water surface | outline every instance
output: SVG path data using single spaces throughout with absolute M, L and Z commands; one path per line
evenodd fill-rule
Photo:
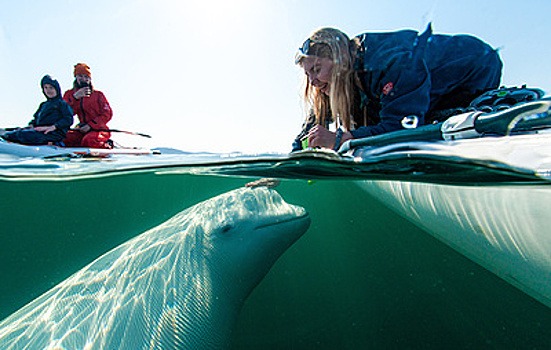
M 437 240 L 397 214 L 357 185 L 359 179 L 347 175 L 338 178 L 338 166 L 332 177 L 324 176 L 309 182 L 307 176 L 283 179 L 277 190 L 287 202 L 305 207 L 311 215 L 312 224 L 308 232 L 284 254 L 246 302 L 236 326 L 232 348 L 237 349 L 315 349 L 462 348 L 547 348 L 551 341 L 551 310 Z M 5 317 L 81 268 L 101 254 L 142 232 L 163 222 L 178 212 L 201 201 L 241 186 L 258 178 L 241 174 L 219 176 L 205 173 L 203 164 L 177 170 L 161 166 L 117 168 L 117 162 L 100 164 L 110 171 L 82 176 L 55 176 L 56 170 L 71 174 L 70 164 L 65 160 L 32 165 L 30 173 L 44 173 L 45 165 L 54 170 L 48 176 L 30 177 L 11 174 L 0 179 L 0 217 L 2 222 L 0 252 L 0 319 Z M 240 169 L 259 165 L 239 162 Z M 79 171 L 91 164 L 80 161 Z M 263 172 L 269 173 L 269 167 L 260 166 Z M 318 170 L 328 165 L 320 161 Z

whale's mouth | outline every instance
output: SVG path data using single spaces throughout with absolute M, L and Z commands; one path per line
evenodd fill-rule
M 306 219 L 310 216 L 307 212 L 299 216 L 294 216 L 286 219 L 278 220 L 268 223 L 260 225 L 254 228 L 254 230 L 264 229 L 265 228 L 282 224 Z

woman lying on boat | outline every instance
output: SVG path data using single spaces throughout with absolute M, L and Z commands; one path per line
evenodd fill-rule
M 422 35 L 412 30 L 360 34 L 351 40 L 343 31 L 332 28 L 321 28 L 306 39 L 296 54 L 295 63 L 304 69 L 306 80 L 304 98 L 309 112 L 302 130 L 293 143 L 293 152 L 306 147 L 319 147 L 337 149 L 348 139 L 367 137 L 407 128 L 414 128 L 432 120 L 438 111 L 468 106 L 471 101 L 486 91 L 497 88 L 501 78 L 502 63 L 496 50 L 477 38 L 467 35 L 434 35 L 430 25 Z
M 42 79 L 40 84 L 43 92 L 47 100 L 40 104 L 32 119 L 27 127 L 17 129 L 4 133 L 1 137 L 8 141 L 28 145 L 35 145 L 58 144 L 64 139 L 69 129 L 73 122 L 73 112 L 70 106 L 61 98 L 61 90 L 59 82 L 46 74 Z

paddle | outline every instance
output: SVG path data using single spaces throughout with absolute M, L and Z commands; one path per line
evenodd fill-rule
M 149 135 L 137 132 L 133 132 L 129 131 L 114 129 L 91 129 L 92 131 L 103 132 L 114 132 L 123 133 L 131 135 L 141 136 L 147 138 L 153 138 Z M 11 128 L 6 128 L 0 129 L 0 130 L 9 131 L 13 131 L 20 128 L 13 127 L 9 127 Z M 77 129 L 72 129 L 75 130 Z
M 151 136 L 149 135 L 137 132 L 126 131 L 122 130 L 114 129 L 92 129 L 93 131 L 112 132 L 124 133 L 126 134 L 140 136 L 148 138 L 151 138 Z

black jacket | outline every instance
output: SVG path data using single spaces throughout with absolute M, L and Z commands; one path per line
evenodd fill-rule
M 71 108 L 62 98 L 61 91 L 59 83 L 48 75 L 42 77 L 41 86 L 42 88 L 46 84 L 50 84 L 57 90 L 57 96 L 51 99 L 46 96 L 47 100 L 41 103 L 38 108 L 29 124 L 34 127 L 37 126 L 43 126 L 56 125 L 56 130 L 51 132 L 64 137 L 73 123 L 73 112 Z

